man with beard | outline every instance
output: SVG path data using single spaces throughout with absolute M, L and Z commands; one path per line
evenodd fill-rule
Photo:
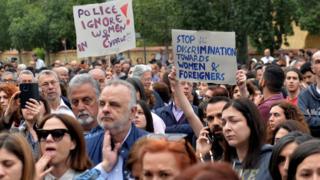
M 65 102 L 61 95 L 61 89 L 58 76 L 54 71 L 50 70 L 44 70 L 39 73 L 38 77 L 38 81 L 40 88 L 41 95 L 46 99 L 50 107 L 51 113 L 59 114 L 57 113 L 65 114 L 70 116 L 75 117 L 72 111 L 68 106 L 68 102 Z
M 98 82 L 92 78 L 90 74 L 79 74 L 74 76 L 69 83 L 68 94 L 71 105 L 73 112 L 85 131 L 86 137 L 93 135 L 98 132 L 103 130 L 98 124 L 97 120 L 98 108 L 98 100 L 100 93 L 100 88 Z
M 222 158 L 223 150 L 223 146 L 224 140 L 222 132 L 222 122 L 221 117 L 223 108 L 230 100 L 229 98 L 222 96 L 216 96 L 211 98 L 208 102 L 206 110 L 206 120 L 207 126 L 203 128 L 200 132 L 199 138 L 197 139 L 196 150 L 197 155 L 202 161 L 205 160 L 209 160 L 214 161 L 219 160 Z
M 129 173 L 125 168 L 125 166 L 129 151 L 136 140 L 147 134 L 147 132 L 136 127 L 132 122 L 136 112 L 136 92 L 133 86 L 127 82 L 122 80 L 109 80 L 101 93 L 98 102 L 98 114 L 97 119 L 100 126 L 105 130 L 86 138 L 87 147 L 89 156 L 93 163 L 96 164 L 102 162 L 103 157 L 103 141 L 105 136 L 110 137 L 111 141 L 111 147 L 108 149 L 109 153 L 104 153 L 108 156 L 111 156 L 108 163 L 109 169 L 105 173 L 103 167 L 97 167 L 102 173 L 103 179 L 125 179 Z

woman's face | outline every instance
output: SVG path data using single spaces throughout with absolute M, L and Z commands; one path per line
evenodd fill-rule
M 276 132 L 274 141 L 275 143 L 273 144 L 275 144 L 283 137 L 289 133 L 288 130 L 284 129 L 285 128 L 281 128 Z
M 297 180 L 303 180 L 316 179 L 320 179 L 320 162 L 319 164 L 320 158 L 320 153 L 316 153 L 318 154 L 313 154 L 307 157 L 298 165 L 295 177 L 296 179 Z
M 293 142 L 288 144 L 281 150 L 279 157 L 280 161 L 278 165 L 278 168 L 282 178 L 282 180 L 286 180 L 287 178 L 287 172 L 288 170 L 290 157 L 291 155 L 298 146 L 295 142 Z
M 133 121 L 136 126 L 137 127 L 143 129 L 147 128 L 146 127 L 146 118 L 143 110 L 139 104 L 137 105 L 137 109 L 134 120 Z
M 233 92 L 233 99 L 237 99 L 241 97 L 240 91 L 238 86 L 236 86 Z
M 278 125 L 285 121 L 286 121 L 286 117 L 285 116 L 284 111 L 281 107 L 277 106 L 273 106 L 270 111 L 269 125 L 271 129 L 271 130 L 275 130 L 276 129 Z
M 5 110 L 6 109 L 8 105 L 9 99 L 8 95 L 3 91 L 0 91 L 0 104 L 3 110 Z
M 144 156 L 142 162 L 142 179 L 145 180 L 150 180 L 154 179 L 163 180 L 171 180 L 180 173 L 182 169 L 179 166 L 174 155 L 170 152 L 161 152 L 151 153 L 147 152 Z
M 246 146 L 249 144 L 249 139 L 251 131 L 247 124 L 247 120 L 246 119 L 242 114 L 242 113 L 232 107 L 229 107 L 222 112 L 222 117 L 223 133 L 225 138 L 229 145 L 236 148 Z
M 62 130 L 66 131 L 67 130 L 68 130 L 66 126 L 57 118 L 53 117 L 48 120 L 47 120 L 42 129 L 47 133 L 43 133 L 44 134 L 48 134 L 47 138 L 43 137 L 38 137 L 40 141 L 40 145 L 42 154 L 46 154 L 52 157 L 51 162 L 50 160 L 49 165 L 56 165 L 61 163 L 65 163 L 69 155 L 71 150 L 73 150 L 76 146 L 75 142 L 71 139 L 70 135 L 68 132 L 64 133 L 57 133 L 57 131 Z M 49 135 L 48 132 L 49 132 L 51 133 Z
M 12 153 L 3 148 L 1 148 L 0 151 L 0 179 L 3 180 L 20 180 L 22 177 L 23 165 L 20 159 L 19 159 Z
M 26 121 L 30 121 L 34 120 L 34 118 L 36 114 L 34 113 L 30 110 L 26 108 L 22 108 L 24 109 L 21 109 L 23 117 Z

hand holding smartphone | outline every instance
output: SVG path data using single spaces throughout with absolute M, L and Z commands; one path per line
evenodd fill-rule
M 26 103 L 30 98 L 36 99 L 34 100 L 39 100 L 40 98 L 39 92 L 39 88 L 38 83 L 23 83 L 19 85 L 20 91 L 20 107 L 25 109 Z

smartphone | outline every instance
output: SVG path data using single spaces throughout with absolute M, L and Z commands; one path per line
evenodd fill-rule
M 19 85 L 20 91 L 20 104 L 21 108 L 25 108 L 26 104 L 27 101 L 31 98 L 36 99 L 34 100 L 39 100 L 40 98 L 39 92 L 39 88 L 38 83 L 22 83 Z

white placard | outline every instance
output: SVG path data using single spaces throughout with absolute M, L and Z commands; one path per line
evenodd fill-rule
M 220 84 L 227 84 L 234 85 L 236 82 L 236 78 L 237 64 L 236 59 L 235 36 L 235 32 L 222 32 L 200 31 L 178 30 L 172 30 L 172 40 L 173 54 L 174 54 L 177 78 L 181 80 L 185 80 L 197 82 L 204 82 Z
M 118 53 L 124 51 L 131 49 L 136 47 L 136 43 L 134 25 L 134 21 L 132 7 L 132 0 L 118 0 L 114 1 L 111 1 L 99 4 L 93 4 L 77 6 L 73 6 L 73 12 L 77 38 L 77 56 L 80 58 L 85 57 L 96 56 L 100 56 Z

